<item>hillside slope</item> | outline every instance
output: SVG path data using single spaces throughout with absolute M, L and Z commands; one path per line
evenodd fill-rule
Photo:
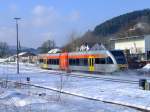
M 122 37 L 139 35 L 150 34 L 150 9 L 143 9 L 145 10 L 141 10 L 128 13 L 118 16 L 106 21 L 105 22 L 98 25 L 97 25 L 93 31 L 88 31 L 83 35 L 75 40 L 74 40 L 63 47 L 64 50 L 67 51 L 71 51 L 75 49 L 74 47 L 80 46 L 82 44 L 86 42 L 89 43 L 94 43 L 92 44 L 99 42 L 103 43 L 107 47 L 109 48 L 109 39 L 112 38 L 118 38 Z
M 124 31 L 129 31 L 127 32 L 131 31 L 130 32 L 138 30 L 138 31 L 141 30 L 141 32 L 146 33 L 150 33 L 150 25 L 149 27 L 150 19 L 150 9 L 146 9 L 144 10 L 136 11 L 129 13 L 121 15 L 117 17 L 111 19 L 101 24 L 96 26 L 93 32 L 95 35 L 106 36 L 119 33 L 124 33 Z M 138 33 L 137 31 L 136 33 Z

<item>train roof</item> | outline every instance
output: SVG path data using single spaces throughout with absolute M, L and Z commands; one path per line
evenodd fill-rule
M 108 54 L 110 52 L 107 50 L 94 50 L 96 51 L 88 50 L 90 51 L 85 51 L 73 52 L 69 52 L 68 55 L 78 55 L 91 54 Z M 48 54 L 49 53 L 45 54 L 41 54 L 38 56 L 58 56 L 63 53 Z
M 69 55 L 78 54 L 78 55 L 81 54 L 106 54 L 110 51 L 106 50 L 94 50 L 96 51 L 89 50 L 91 51 L 86 51 L 74 52 L 70 52 Z

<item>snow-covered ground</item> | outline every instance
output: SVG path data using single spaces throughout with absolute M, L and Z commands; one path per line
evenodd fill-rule
M 74 97 L 67 95 L 61 94 L 60 98 L 59 95 L 59 94 L 49 91 L 41 90 L 37 90 L 34 88 L 30 88 L 32 95 L 28 95 L 27 90 L 19 89 L 11 89 L 3 90 L 5 92 L 1 93 L 0 100 L 0 111 L 13 112 L 36 112 L 141 112 L 136 110 L 130 108 L 116 105 L 110 104 L 105 103 L 98 101 L 87 100 L 82 98 Z M 40 93 L 43 92 L 47 94 L 44 96 L 38 96 L 39 92 Z M 34 91 L 34 92 L 31 91 L 35 90 Z M 34 93 L 36 94 L 33 94 Z
M 126 112 L 138 111 L 136 110 L 125 107 L 114 105 L 112 105 L 100 102 L 101 101 L 106 101 L 114 103 L 118 103 L 124 105 L 132 106 L 150 110 L 150 91 L 141 90 L 138 84 L 133 84 L 114 82 L 99 80 L 83 78 L 74 77 L 68 76 L 56 75 L 53 70 L 43 70 L 35 66 L 21 64 L 20 70 L 21 70 L 19 75 L 16 74 L 16 65 L 14 64 L 1 64 L 0 67 L 0 78 L 5 79 L 23 81 L 21 82 L 26 82 L 26 77 L 30 77 L 31 78 L 31 82 L 30 83 L 53 89 L 60 90 L 62 87 L 62 91 L 76 95 L 82 96 L 86 97 L 101 100 L 97 102 L 88 100 L 87 100 L 80 98 L 69 96 L 69 102 L 67 99 L 67 105 L 63 104 L 60 104 L 60 102 L 50 103 L 50 105 L 52 105 L 47 107 L 51 110 L 53 108 L 58 108 L 57 112 L 58 111 L 64 112 L 68 111 L 71 112 L 78 111 L 101 112 L 117 112 L 128 111 Z M 95 74 L 96 76 L 98 75 L 101 77 L 113 78 L 124 79 L 136 80 L 137 81 L 141 78 L 145 78 L 150 79 L 150 75 L 149 72 L 140 72 L 140 70 L 136 71 L 134 71 L 128 70 L 130 71 L 118 72 L 111 74 L 107 74 L 103 75 L 99 74 Z M 31 98 L 29 97 L 28 97 L 22 93 L 19 92 L 19 93 L 17 97 L 17 103 L 23 97 L 23 101 L 27 101 Z M 49 105 L 49 101 L 48 104 L 45 100 L 35 97 L 31 97 L 34 98 L 37 103 L 31 102 L 26 103 L 29 104 L 33 104 L 35 105 L 45 101 L 44 105 Z M 74 74 L 95 75 L 93 74 L 89 74 L 77 72 L 72 73 Z M 10 96 L 5 94 L 9 93 L 9 89 L 4 91 L 7 93 L 3 93 L 7 96 Z M 60 74 L 65 74 L 67 73 L 63 72 L 59 71 Z M 16 93 L 12 93 L 11 97 L 12 96 L 16 95 Z M 66 98 L 64 95 L 62 98 Z M 74 109 L 70 111 L 69 110 L 69 109 Z M 4 100 L 4 96 L 2 99 Z M 38 99 L 40 100 L 36 100 L 36 98 Z
M 0 57 L 0 63 L 6 61 L 6 59 L 1 59 Z
M 150 64 L 148 64 L 144 66 L 142 70 L 146 72 L 150 72 Z

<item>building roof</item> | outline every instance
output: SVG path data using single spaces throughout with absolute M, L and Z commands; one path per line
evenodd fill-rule
M 60 49 L 56 48 L 55 49 L 51 49 L 51 50 L 47 52 L 50 54 L 61 53 L 62 51 Z
M 144 38 L 146 36 L 141 35 L 143 36 L 133 36 L 129 37 L 117 38 L 113 38 L 109 40 L 111 41 L 122 40 L 131 39 L 135 39 Z
M 97 43 L 94 45 L 93 46 L 90 50 L 105 50 L 106 49 L 104 45 L 101 43 Z
M 29 56 L 37 56 L 33 53 L 29 52 L 21 52 L 20 54 L 19 52 L 19 56 L 26 56 L 24 57 Z

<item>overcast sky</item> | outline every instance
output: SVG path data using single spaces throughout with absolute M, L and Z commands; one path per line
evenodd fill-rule
M 142 10 L 140 9 L 150 8 L 150 0 L 0 0 L 0 41 L 4 41 L 11 45 L 15 45 L 16 43 L 16 33 L 14 17 L 19 17 L 23 18 L 19 21 L 19 35 L 20 41 L 22 46 L 32 47 L 35 48 L 41 45 L 41 43 L 45 41 L 46 40 L 51 39 L 56 41 L 57 46 L 61 46 L 68 42 L 69 34 L 70 36 L 71 32 L 75 32 L 79 35 L 81 35 L 88 30 L 88 29 L 93 30 L 95 26 L 109 19 L 119 15 L 122 14 L 136 10 Z

